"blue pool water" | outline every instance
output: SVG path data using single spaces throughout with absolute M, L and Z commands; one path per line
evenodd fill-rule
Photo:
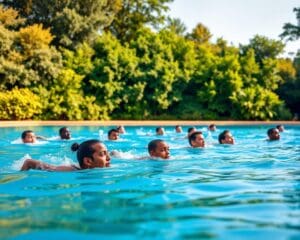
M 106 134 L 111 127 L 68 127 L 72 132 L 72 140 L 68 141 L 57 140 L 59 126 L 37 127 L 0 128 L 0 239 L 254 239 L 300 239 L 300 126 L 286 126 L 286 131 L 281 134 L 281 141 L 270 142 L 266 141 L 266 132 L 269 126 L 219 126 L 218 131 L 210 135 L 202 125 L 196 128 L 203 131 L 207 145 L 206 149 L 191 149 L 184 137 L 189 126 L 183 127 L 184 133 L 176 134 L 173 126 L 165 126 L 166 136 L 160 137 L 170 144 L 171 160 L 138 160 L 134 158 L 147 156 L 147 145 L 150 140 L 157 138 L 154 134 L 155 127 L 126 127 L 126 132 L 117 142 L 107 141 Z M 53 164 L 65 164 L 76 163 L 75 154 L 70 151 L 70 147 L 73 142 L 79 142 L 96 137 L 104 141 L 109 150 L 118 150 L 121 156 L 112 159 L 110 168 L 86 170 L 73 172 L 49 172 L 34 170 L 23 172 L 19 171 L 24 159 L 29 157 Z M 49 141 L 31 145 L 21 144 L 19 138 L 22 131 L 31 128 L 36 134 L 48 137 Z M 236 144 L 232 146 L 217 145 L 217 136 L 223 129 L 230 129 L 235 138 Z

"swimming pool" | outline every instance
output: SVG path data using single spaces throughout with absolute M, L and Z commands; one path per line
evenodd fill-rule
M 107 141 L 106 134 L 111 127 L 69 127 L 72 133 L 72 140 L 68 141 L 57 140 L 59 126 L 23 127 L 0 128 L 0 195 L 1 212 L 0 217 L 0 239 L 101 239 L 183 239 L 264 239 L 300 239 L 300 126 L 286 126 L 286 131 L 281 134 L 281 141 L 266 142 L 266 132 L 269 126 L 218 126 L 217 132 L 209 133 L 204 126 L 195 126 L 199 129 L 203 130 L 207 147 L 203 149 L 191 149 L 185 136 L 188 126 L 183 126 L 183 134 L 175 133 L 174 126 L 165 126 L 166 136 L 159 137 L 170 144 L 171 160 L 134 160 L 135 157 L 147 156 L 147 143 L 155 137 L 155 127 L 126 127 L 126 133 L 117 141 Z M 116 150 L 120 152 L 120 157 L 112 159 L 110 168 L 85 170 L 74 172 L 49 172 L 33 170 L 21 173 L 19 170 L 24 159 L 29 156 L 53 164 L 76 163 L 75 154 L 70 151 L 70 147 L 73 142 L 80 142 L 91 138 L 97 138 L 104 141 L 109 150 Z M 36 134 L 48 137 L 49 141 L 32 145 L 20 144 L 19 139 L 21 132 L 31 128 Z M 236 144 L 231 146 L 217 144 L 217 136 L 223 129 L 230 129 L 235 138 Z

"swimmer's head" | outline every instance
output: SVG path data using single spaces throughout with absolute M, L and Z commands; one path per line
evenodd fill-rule
M 148 145 L 148 150 L 149 154 L 151 157 L 155 157 L 164 159 L 168 159 L 170 156 L 169 147 L 167 143 L 162 140 L 158 139 L 154 140 L 152 140 Z
M 108 167 L 110 164 L 110 157 L 107 150 L 106 146 L 101 142 L 99 140 L 93 139 L 92 140 L 88 140 L 81 143 L 82 144 L 75 143 L 71 146 L 71 150 L 73 151 L 77 151 L 77 159 L 79 164 L 82 169 L 93 168 L 99 168 Z
M 124 134 L 125 133 L 125 129 L 124 126 L 121 125 L 116 128 L 116 129 L 119 133 L 120 134 Z
M 164 135 L 165 133 L 165 131 L 163 127 L 157 127 L 156 130 L 156 135 Z
M 218 139 L 220 144 L 234 144 L 234 139 L 230 131 L 228 130 L 224 130 L 221 134 L 220 132 Z
M 108 131 L 108 139 L 111 140 L 118 140 L 119 138 L 119 131 L 116 129 L 112 129 Z
M 59 134 L 62 140 L 63 139 L 67 139 L 67 140 L 71 138 L 71 133 L 67 127 L 63 127 L 59 129 Z
M 188 139 L 189 141 L 189 145 L 190 143 L 191 147 L 195 148 L 200 147 L 204 147 L 205 145 L 205 141 L 203 135 L 201 131 L 195 131 L 197 132 L 193 132 L 189 137 Z
M 193 132 L 197 131 L 196 127 L 192 127 L 188 128 L 188 136 L 187 134 L 188 138 Z
M 268 128 L 267 134 L 269 138 L 269 140 L 273 141 L 274 140 L 279 140 L 280 138 L 279 130 L 276 128 L 270 128 L 269 130 Z
M 180 125 L 176 125 L 175 128 L 176 133 L 181 133 L 182 131 L 182 127 Z
M 280 132 L 284 132 L 284 126 L 280 124 L 281 125 L 277 125 L 276 127 L 279 131 Z
M 215 124 L 211 124 L 208 126 L 208 130 L 211 131 L 216 131 L 216 125 Z
M 36 142 L 36 138 L 35 133 L 31 130 L 27 130 L 23 132 L 22 132 L 21 136 L 23 143 L 34 143 Z

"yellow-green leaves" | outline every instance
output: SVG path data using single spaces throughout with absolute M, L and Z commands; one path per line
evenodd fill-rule
M 17 120 L 32 119 L 37 116 L 42 112 L 42 105 L 40 102 L 40 98 L 28 89 L 20 89 L 16 88 L 12 90 L 0 92 L 0 120 Z

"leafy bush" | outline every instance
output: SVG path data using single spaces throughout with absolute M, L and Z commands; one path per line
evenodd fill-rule
M 40 102 L 40 98 L 28 89 L 18 89 L 16 88 L 11 91 L 5 91 L 0 93 L 0 120 L 18 120 L 31 119 L 35 116 L 41 113 L 42 109 L 42 105 Z

